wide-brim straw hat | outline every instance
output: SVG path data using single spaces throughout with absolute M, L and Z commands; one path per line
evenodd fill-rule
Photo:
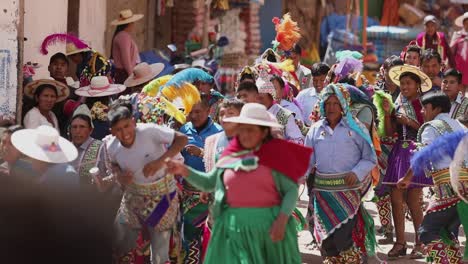
M 454 24 L 459 27 L 462 28 L 463 28 L 463 24 L 464 20 L 468 19 L 468 12 L 465 12 L 464 14 L 456 18 Z
M 33 129 L 25 129 L 14 132 L 11 137 L 11 141 L 15 148 L 25 155 L 34 159 L 50 163 L 63 163 L 70 162 L 76 159 L 78 155 L 78 152 L 76 148 L 71 142 L 60 136 L 57 130 L 50 126 L 43 125 Z
M 130 23 L 135 22 L 143 18 L 145 16 L 142 14 L 133 14 L 133 13 L 130 9 L 126 9 L 119 12 L 119 18 L 112 21 L 111 24 L 112 25 L 116 26 L 119 25 L 129 24 Z
M 398 86 L 400 86 L 400 76 L 404 73 L 410 72 L 416 75 L 420 78 L 421 82 L 421 92 L 426 92 L 432 89 L 432 82 L 428 76 L 418 68 L 414 66 L 408 65 L 399 65 L 392 67 L 389 71 L 389 75 L 393 83 L 397 85 Z
M 235 117 L 230 117 L 222 120 L 223 122 L 227 122 L 243 124 L 249 124 L 253 125 L 264 126 L 274 128 L 282 128 L 283 126 L 272 120 L 265 106 L 261 104 L 255 103 L 246 103 L 242 108 L 240 115 Z
M 150 65 L 146 62 L 142 62 L 134 67 L 133 72 L 125 81 L 124 84 L 127 87 L 132 87 L 140 85 L 152 80 L 164 70 L 164 64 L 162 63 L 155 63 Z
M 70 91 L 69 87 L 65 84 L 61 82 L 51 79 L 41 79 L 39 80 L 33 81 L 27 84 L 24 88 L 24 94 L 30 98 L 34 98 L 34 94 L 36 90 L 40 85 L 47 84 L 52 86 L 56 88 L 57 92 L 57 101 L 55 102 L 60 102 L 69 97 Z
M 126 89 L 126 85 L 116 84 L 110 84 L 107 76 L 96 76 L 91 79 L 90 85 L 79 88 L 75 92 L 76 95 L 86 97 L 101 97 L 108 96 L 120 93 Z

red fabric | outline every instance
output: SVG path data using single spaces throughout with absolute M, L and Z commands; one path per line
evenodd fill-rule
M 421 111 L 422 109 L 422 105 L 419 99 L 416 99 L 411 102 L 413 106 L 414 110 L 416 114 L 417 120 L 419 124 L 423 124 L 424 123 L 424 119 Z
M 259 150 L 255 151 L 254 153 L 259 159 L 259 163 L 283 174 L 292 180 L 297 183 L 300 178 L 304 176 L 308 168 L 311 155 L 312 155 L 313 149 L 308 147 L 280 139 L 272 139 L 261 146 Z M 224 157 L 237 152 L 244 150 L 237 137 L 231 141 L 220 157 Z

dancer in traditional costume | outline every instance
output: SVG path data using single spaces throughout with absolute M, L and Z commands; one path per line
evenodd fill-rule
M 431 197 L 431 199 L 419 231 L 420 241 L 426 246 L 425 251 L 428 256 L 428 262 L 433 263 L 461 263 L 461 255 L 457 238 L 459 224 L 455 205 L 460 201 L 453 190 L 450 185 L 450 176 L 449 167 L 451 160 L 446 158 L 444 151 L 435 152 L 437 148 L 450 148 L 446 145 L 432 144 L 438 138 L 450 133 L 458 131 L 468 131 L 460 122 L 449 117 L 450 106 L 450 100 L 447 95 L 440 93 L 431 93 L 426 95 L 422 99 L 424 120 L 426 121 L 421 127 L 418 132 L 418 143 L 422 146 L 423 150 L 412 158 L 411 166 L 412 170 L 403 178 L 398 181 L 398 188 L 405 188 L 409 186 L 413 178 L 422 177 L 431 177 L 435 183 L 432 189 L 434 193 Z M 448 238 L 454 242 L 450 243 L 446 240 Z M 443 235 L 442 229 L 445 229 L 445 234 Z M 444 154 L 440 157 L 440 152 Z M 441 142 L 447 142 L 446 139 Z
M 397 133 L 398 139 L 394 145 L 388 159 L 388 166 L 382 183 L 391 186 L 392 210 L 396 234 L 396 241 L 393 247 L 388 253 L 389 259 L 395 259 L 401 256 L 405 256 L 407 249 L 404 232 L 405 220 L 403 203 L 406 202 L 411 214 L 416 234 L 415 239 L 415 246 L 411 254 L 411 258 L 422 258 L 422 246 L 419 242 L 417 234 L 423 216 L 422 207 L 420 203 L 420 197 L 422 197 L 422 187 L 426 187 L 432 185 L 432 179 L 416 179 L 407 191 L 406 201 L 404 198 L 404 191 L 394 187 L 400 178 L 404 177 L 409 167 L 409 160 L 411 156 L 411 152 L 415 147 L 414 142 L 415 142 L 418 130 L 423 123 L 423 117 L 421 113 L 422 106 L 420 100 L 420 94 L 428 91 L 432 88 L 432 83 L 427 75 L 417 68 L 409 65 L 393 66 L 389 72 L 390 78 L 396 85 L 400 87 L 401 93 L 395 104 L 395 109 L 392 111 L 391 103 L 386 100 L 382 103 L 385 114 L 384 121 L 385 135 L 390 137 Z
M 171 234 L 179 209 L 179 201 L 176 191 L 176 182 L 173 175 L 167 173 L 163 168 L 165 159 L 175 157 L 183 148 L 187 142 L 186 136 L 178 132 L 153 124 L 136 124 L 130 109 L 125 106 L 118 105 L 109 110 L 108 117 L 113 137 L 106 141 L 106 145 L 110 161 L 113 165 L 113 171 L 117 176 L 120 183 L 124 184 L 124 193 L 120 207 L 115 220 L 115 255 L 117 263 L 134 263 L 134 251 L 140 231 L 146 232 L 150 236 L 151 244 L 151 255 L 152 263 L 167 263 L 169 259 L 169 247 Z
M 80 83 L 80 87 L 85 86 L 90 84 L 92 78 L 96 76 L 106 76 L 111 79 L 112 64 L 106 57 L 94 50 L 81 40 L 74 36 L 69 34 L 60 34 L 51 34 L 44 39 L 41 46 L 41 53 L 44 55 L 48 54 L 48 46 L 60 42 L 66 43 L 66 55 L 77 65 L 76 70 L 76 76 Z
M 182 154 L 186 165 L 200 171 L 205 172 L 205 166 L 203 160 L 206 138 L 222 131 L 222 127 L 213 121 L 209 114 L 210 108 L 207 96 L 202 94 L 202 100 L 198 103 L 194 105 L 188 117 L 190 121 L 181 127 L 180 132 L 184 134 L 188 137 L 188 143 L 183 149 Z M 183 181 L 183 199 L 182 203 L 184 218 L 184 239 L 187 244 L 188 250 L 185 263 L 190 264 L 196 264 L 201 263 L 202 236 L 208 214 L 208 205 L 205 201 L 201 199 L 202 192 L 187 181 Z
M 311 169 L 314 176 L 313 186 L 314 222 L 314 235 L 321 248 L 325 263 L 361 263 L 361 252 L 366 252 L 372 255 L 375 249 L 375 235 L 373 231 L 373 220 L 362 205 L 361 198 L 370 186 L 371 179 L 370 172 L 376 165 L 377 160 L 372 141 L 366 128 L 353 117 L 349 109 L 350 97 L 346 88 L 341 84 L 331 84 L 324 88 L 321 94 L 322 100 L 320 106 L 322 119 L 312 126 L 306 138 L 305 145 L 315 149 L 310 162 Z M 371 242 L 366 245 L 365 241 Z
M 461 200 L 458 194 L 465 198 L 468 185 L 468 170 L 466 166 L 466 158 L 462 158 L 461 168 L 457 168 L 457 173 L 460 177 L 456 183 L 455 190 L 451 183 L 451 176 L 450 167 L 454 153 L 459 142 L 468 135 L 467 130 L 461 123 L 449 117 L 450 101 L 444 94 L 432 94 L 423 98 L 425 119 L 428 121 L 420 128 L 419 137 L 422 148 L 411 158 L 411 169 L 406 176 L 398 181 L 398 187 L 403 189 L 409 186 L 413 178 L 420 177 L 431 177 L 434 182 L 433 189 L 434 193 L 431 197 L 427 211 L 420 228 L 420 240 L 425 246 L 426 259 L 427 263 L 462 263 L 462 255 L 457 237 L 461 218 L 466 219 L 466 211 L 462 213 L 459 206 L 466 206 L 465 200 Z
M 283 128 L 283 132 L 285 139 L 299 144 L 303 144 L 304 140 L 304 136 L 295 121 L 293 113 L 276 103 L 274 99 L 276 95 L 276 90 L 274 85 L 271 81 L 272 75 L 268 74 L 265 69 L 259 72 L 259 76 L 256 81 L 256 85 L 258 89 L 258 95 L 256 99 L 267 108 L 269 112 L 275 116 L 278 122 Z
M 221 260 L 225 263 L 263 263 L 292 264 L 301 262 L 294 221 L 290 216 L 294 208 L 298 194 L 298 187 L 297 182 L 306 172 L 307 166 L 312 150 L 280 139 L 272 139 L 270 133 L 270 127 L 280 127 L 278 123 L 272 122 L 265 107 L 256 103 L 250 103 L 243 106 L 240 116 L 225 119 L 224 122 L 230 122 L 239 123 L 238 135 L 225 150 L 216 165 L 215 169 L 208 173 L 203 173 L 187 167 L 180 162 L 172 161 L 167 162 L 168 172 L 184 176 L 186 180 L 205 191 L 215 191 L 215 202 L 213 210 L 214 223 L 213 232 L 204 263 L 208 264 L 217 263 Z

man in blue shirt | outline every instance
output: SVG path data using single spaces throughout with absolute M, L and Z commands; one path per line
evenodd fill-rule
M 314 234 L 317 241 L 321 246 L 321 250 L 325 259 L 324 263 L 360 263 L 362 253 L 357 247 L 361 243 L 352 240 L 354 227 L 359 224 L 365 224 L 358 222 L 369 217 L 361 202 L 361 197 L 370 185 L 371 180 L 370 173 L 372 168 L 376 166 L 377 160 L 373 145 L 367 129 L 353 117 L 349 109 L 350 96 L 346 88 L 341 84 L 331 84 L 324 88 L 321 94 L 322 98 L 320 108 L 322 119 L 315 123 L 311 128 L 305 140 L 305 145 L 314 148 L 314 152 L 311 158 L 311 170 L 314 175 L 313 186 L 310 199 L 313 204 Z M 362 237 L 375 234 L 362 234 Z M 361 217 L 356 217 L 359 213 Z
M 194 105 L 188 117 L 189 122 L 181 127 L 180 132 L 184 134 L 188 137 L 188 143 L 183 150 L 182 154 L 185 160 L 185 164 L 200 171 L 205 171 L 205 166 L 203 161 L 205 141 L 207 137 L 218 133 L 223 130 L 221 126 L 213 121 L 209 116 L 210 112 L 209 98 L 202 94 L 202 99 L 200 103 Z M 183 199 L 182 204 L 184 216 L 184 236 L 188 244 L 188 250 L 186 260 L 187 263 L 201 263 L 201 239 L 205 221 L 208 215 L 208 205 L 205 200 L 201 201 L 200 198 L 201 192 L 189 184 L 188 182 L 184 181 L 183 186 Z

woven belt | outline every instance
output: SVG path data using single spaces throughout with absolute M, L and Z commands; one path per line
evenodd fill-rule
M 126 189 L 128 192 L 141 195 L 160 195 L 170 193 L 176 190 L 176 182 L 172 174 L 168 174 L 163 177 L 157 180 L 156 182 L 149 184 L 142 185 L 133 183 L 127 186 Z
M 361 185 L 360 181 L 359 183 L 353 186 L 348 186 L 345 182 L 345 178 L 348 173 L 326 174 L 319 173 L 317 172 L 315 176 L 314 185 L 314 190 L 323 191 L 339 191 L 356 190 L 360 189 Z
M 442 169 L 437 171 L 433 171 L 431 174 L 433 179 L 434 185 L 446 184 L 450 184 L 450 173 L 448 168 L 444 169 Z M 461 168 L 460 174 L 460 178 L 459 178 L 461 182 L 467 182 L 468 180 L 468 168 Z

